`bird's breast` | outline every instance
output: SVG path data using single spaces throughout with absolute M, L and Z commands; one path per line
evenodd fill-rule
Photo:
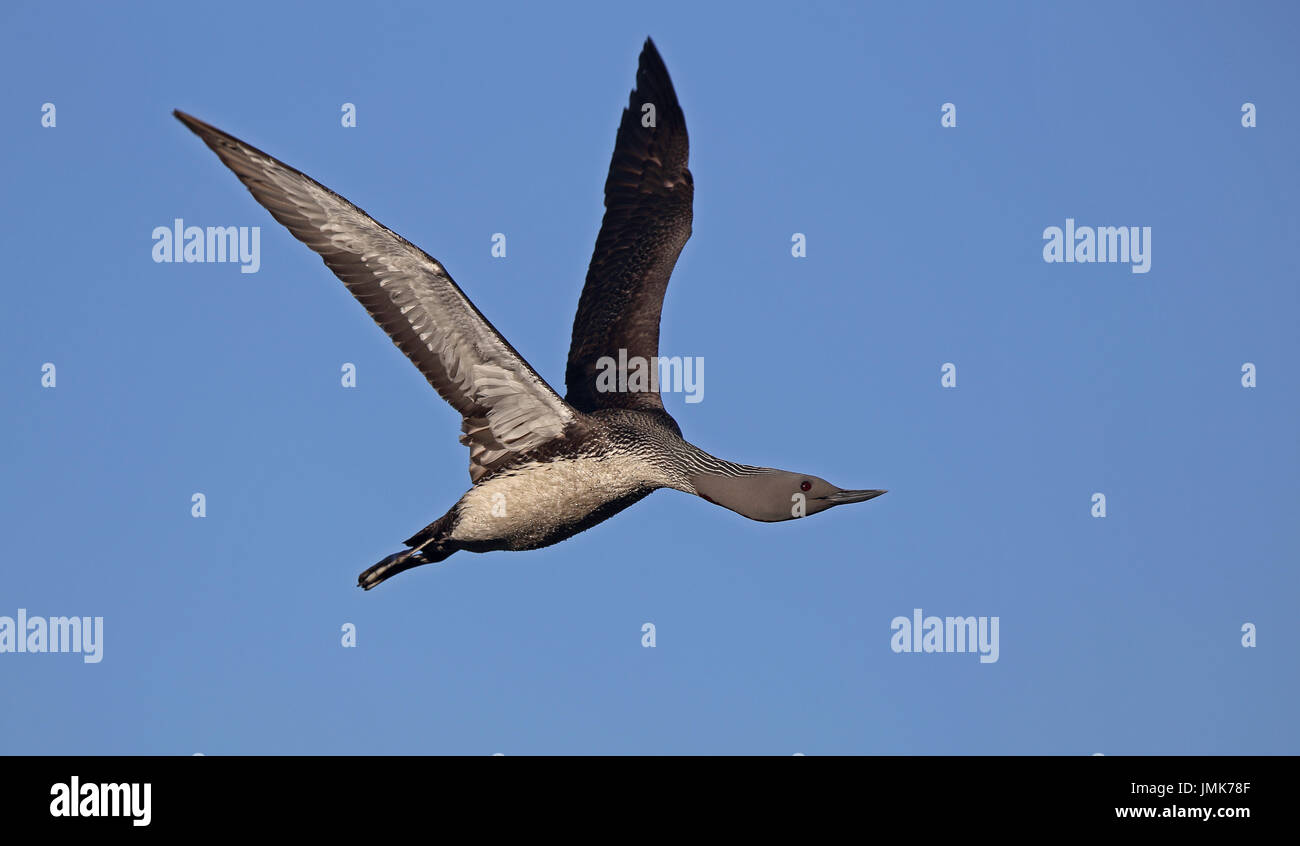
M 638 457 L 615 456 L 611 457 L 571 458 L 526 463 L 484 480 L 465 494 L 459 504 L 459 519 L 452 533 L 453 539 L 468 542 L 505 542 L 505 548 L 524 549 L 553 543 L 585 528 L 589 517 L 611 503 L 664 486 L 660 473 L 650 462 Z

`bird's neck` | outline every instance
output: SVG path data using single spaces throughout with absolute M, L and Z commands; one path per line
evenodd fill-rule
M 683 442 L 686 448 L 685 459 L 681 464 L 687 484 L 679 489 L 698 495 L 711 502 L 739 513 L 746 514 L 745 496 L 747 488 L 747 480 L 753 477 L 773 472 L 770 468 L 741 464 L 716 457 L 691 444 Z

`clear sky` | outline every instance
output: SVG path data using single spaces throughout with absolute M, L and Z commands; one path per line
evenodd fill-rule
M 0 615 L 103 617 L 102 661 L 66 654 L 0 654 L 0 753 L 501 753 L 1009 754 L 1300 753 L 1296 723 L 1300 475 L 1297 313 L 1297 9 L 1286 3 L 713 5 L 317 4 L 230 3 L 138 6 L 5 3 L 0 11 L 5 279 L 0 324 Z M 647 34 L 660 46 L 686 115 L 696 189 L 694 230 L 667 293 L 661 351 L 706 361 L 703 402 L 665 397 L 689 441 L 728 459 L 816 474 L 844 487 L 890 489 L 886 497 L 785 524 L 758 524 L 676 491 L 662 491 L 589 532 L 539 552 L 456 555 L 362 593 L 356 575 L 446 510 L 469 485 L 458 419 L 311 251 L 293 239 L 170 112 L 180 107 L 305 171 L 440 259 L 477 306 L 561 392 L 571 322 L 602 213 L 601 196 L 617 124 Z M 152 231 L 181 217 L 188 226 L 261 226 L 259 272 L 230 263 L 154 263 Z M 924 615 L 999 618 L 999 655 L 894 652 L 894 618 Z M 1044 231 L 1081 226 L 1150 227 L 1150 264 L 1044 262 Z M 342 364 L 356 365 L 357 387 L 341 386 Z M 506 258 L 491 256 L 493 233 L 506 235 Z M 342 104 L 355 104 L 356 127 L 341 126 Z M 192 494 L 206 496 L 206 518 L 192 517 Z

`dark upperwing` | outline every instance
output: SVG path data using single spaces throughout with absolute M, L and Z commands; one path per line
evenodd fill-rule
M 597 390 L 598 361 L 605 356 L 617 362 L 622 348 L 627 358 L 640 357 L 651 364 L 658 353 L 661 306 L 670 275 L 692 228 L 693 179 L 688 168 L 688 140 L 684 117 L 665 66 L 652 41 L 648 38 L 640 55 L 636 86 L 622 115 L 605 189 L 606 210 L 575 318 L 566 375 L 567 403 L 584 412 L 607 407 L 663 411 L 661 398 L 657 390 L 618 392 Z M 644 104 L 653 104 L 654 126 L 642 125 L 649 120 Z

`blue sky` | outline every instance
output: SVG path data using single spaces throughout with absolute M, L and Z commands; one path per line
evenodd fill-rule
M 6 3 L 0 14 L 7 285 L 0 317 L 1 614 L 103 616 L 103 661 L 64 654 L 0 654 L 0 753 L 391 753 L 1138 754 L 1300 753 L 1296 722 L 1300 450 L 1297 446 L 1297 12 L 1291 4 L 912 4 L 721 7 L 498 4 L 314 4 L 312 13 L 270 4 L 111 6 Z M 786 524 L 758 524 L 678 492 L 662 491 L 595 529 L 544 551 L 457 555 L 362 593 L 355 576 L 450 506 L 469 484 L 457 418 L 307 247 L 293 240 L 170 111 L 180 107 L 302 169 L 440 259 L 476 305 L 556 388 L 561 387 L 573 312 L 602 213 L 601 194 L 615 132 L 645 36 L 657 40 L 686 113 L 696 187 L 694 232 L 668 288 L 661 351 L 706 361 L 704 402 L 665 398 L 689 440 L 724 458 L 816 474 L 845 487 L 887 487 L 887 497 Z M 261 226 L 261 266 L 153 263 L 151 231 L 180 217 L 192 225 Z M 1152 227 L 1152 268 L 1043 262 L 1044 228 L 1077 225 Z M 891 651 L 892 619 L 924 614 L 999 617 L 999 659 Z M 357 365 L 357 388 L 340 387 L 342 363 Z M 341 104 L 356 104 L 357 127 L 340 126 Z M 807 257 L 791 257 L 792 233 L 807 235 Z M 956 364 L 957 387 L 940 386 L 942 364 Z M 205 493 L 207 517 L 191 517 L 192 493 Z M 955 104 L 957 127 L 940 126 L 942 103 Z M 1257 388 L 1241 386 L 1243 363 L 1256 364 Z M 507 258 L 490 255 L 495 232 L 507 235 Z M 1244 102 L 1256 104 L 1257 127 L 1240 125 Z M 356 648 L 341 646 L 343 623 L 356 625 Z M 644 622 L 656 625 L 656 647 L 641 647 Z M 45 362 L 57 366 L 55 388 L 40 385 Z

